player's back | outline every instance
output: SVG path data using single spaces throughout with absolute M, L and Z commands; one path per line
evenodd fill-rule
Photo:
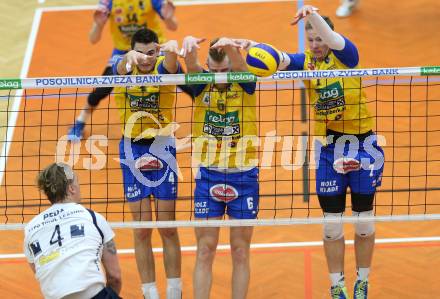
M 89 289 L 94 290 L 102 289 L 105 283 L 100 264 L 103 240 L 102 231 L 98 229 L 97 221 L 104 221 L 102 216 L 92 213 L 79 204 L 73 203 L 54 204 L 54 205 L 34 218 L 25 228 L 25 252 L 29 262 L 34 263 L 36 271 L 36 276 L 40 283 L 41 289 L 46 298 L 60 298 L 66 295 Z

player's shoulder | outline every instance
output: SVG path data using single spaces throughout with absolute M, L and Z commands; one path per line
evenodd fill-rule
M 114 238 L 115 234 L 110 225 L 104 216 L 97 212 L 90 210 L 89 210 L 92 216 L 94 224 L 97 230 L 101 236 L 103 242 L 105 243 L 109 241 Z
M 231 87 L 231 90 L 234 91 L 241 91 L 239 92 L 245 91 L 245 94 L 251 95 L 255 95 L 256 86 L 256 82 L 246 82 L 244 83 L 233 83 Z
M 106 219 L 103 215 L 98 212 L 95 211 L 91 209 L 85 209 L 87 210 L 89 215 L 87 216 L 91 217 L 92 221 L 99 226 L 104 225 L 109 225 Z
M 98 212 L 91 210 L 89 210 L 91 214 L 92 212 L 95 216 L 98 222 L 103 222 L 107 223 L 107 221 L 105 217 L 101 214 Z
M 350 40 L 344 36 L 341 36 L 344 38 L 345 44 L 343 49 L 341 50 L 332 50 L 332 52 L 337 59 L 345 66 L 348 68 L 355 68 L 359 63 L 359 53 L 357 48 L 355 44 Z

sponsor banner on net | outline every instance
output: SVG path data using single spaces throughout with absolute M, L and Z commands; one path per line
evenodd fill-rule
M 286 71 L 278 72 L 272 75 L 272 79 L 287 79 L 311 79 L 315 78 L 352 77 L 380 76 L 394 76 L 402 74 L 401 69 L 397 68 L 385 68 L 381 69 L 356 69 L 334 70 L 326 70 L 304 71 Z
M 33 80 L 35 87 L 72 87 L 105 86 L 123 86 L 138 85 L 157 84 L 164 83 L 162 75 L 147 75 L 145 76 L 118 76 L 96 77 L 71 77 L 45 78 L 29 79 Z
M 230 83 L 238 83 L 255 82 L 257 81 L 257 77 L 253 74 L 248 72 L 234 72 L 232 73 L 228 73 L 227 76 L 227 81 Z
M 215 81 L 215 74 L 211 73 L 197 73 L 193 74 L 186 74 L 185 77 L 185 83 L 188 84 L 205 84 L 214 83 Z
M 16 89 L 20 89 L 22 88 L 21 79 L 0 79 L 0 90 Z
M 431 66 L 427 67 L 422 67 L 421 70 L 421 75 L 440 75 L 440 66 Z

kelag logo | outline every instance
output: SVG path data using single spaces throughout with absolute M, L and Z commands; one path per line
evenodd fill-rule
M 440 75 L 440 66 L 433 66 L 429 67 L 422 67 L 421 70 L 421 75 Z
M 215 75 L 211 73 L 199 73 L 195 74 L 186 74 L 185 77 L 185 83 L 188 84 L 203 84 L 214 83 L 215 81 Z
M 257 77 L 254 75 L 248 72 L 236 72 L 234 73 L 228 73 L 227 76 L 227 81 L 230 83 L 238 83 L 255 82 L 257 81 Z
M 20 79 L 0 79 L 0 90 L 15 89 L 20 89 L 22 88 L 21 81 Z

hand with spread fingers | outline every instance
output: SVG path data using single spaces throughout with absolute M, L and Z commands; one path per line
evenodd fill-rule
M 179 49 L 178 42 L 175 40 L 169 40 L 169 41 L 164 43 L 159 46 L 161 51 L 165 53 L 175 53 L 173 54 L 179 55 Z
M 170 19 L 174 14 L 175 10 L 175 6 L 172 1 L 168 0 L 164 0 L 164 1 L 162 5 L 161 13 L 163 18 L 166 19 Z
M 134 50 L 130 50 L 126 55 L 127 66 L 131 66 L 129 68 L 130 68 L 134 65 L 144 64 L 147 63 L 149 58 L 151 58 L 153 57 L 136 51 Z M 126 70 L 129 71 L 128 69 Z
M 235 40 L 230 38 L 222 37 L 213 45 L 212 44 L 211 48 L 216 49 L 221 49 L 227 47 L 242 48 L 241 44 Z
M 319 11 L 319 9 L 313 6 L 309 5 L 305 5 L 299 9 L 295 16 L 293 22 L 292 20 L 291 25 L 296 25 L 300 20 L 313 13 Z
M 109 17 L 109 12 L 106 11 L 101 9 L 97 9 L 94 13 L 93 16 L 94 22 L 99 26 L 104 26 Z
M 199 43 L 200 44 L 206 40 L 205 38 L 198 38 L 191 36 L 186 36 L 183 41 L 182 44 L 182 48 L 179 56 L 186 57 L 186 54 L 190 53 L 195 49 L 200 49 Z
M 176 10 L 175 6 L 171 0 L 164 0 L 162 6 L 161 10 L 160 12 L 165 24 L 168 29 L 173 31 L 177 30 L 178 25 L 177 20 L 175 16 L 175 10 Z
M 252 47 L 258 44 L 258 43 L 252 40 L 246 39 L 233 39 L 234 42 L 240 45 L 240 48 L 245 50 L 247 51 Z

